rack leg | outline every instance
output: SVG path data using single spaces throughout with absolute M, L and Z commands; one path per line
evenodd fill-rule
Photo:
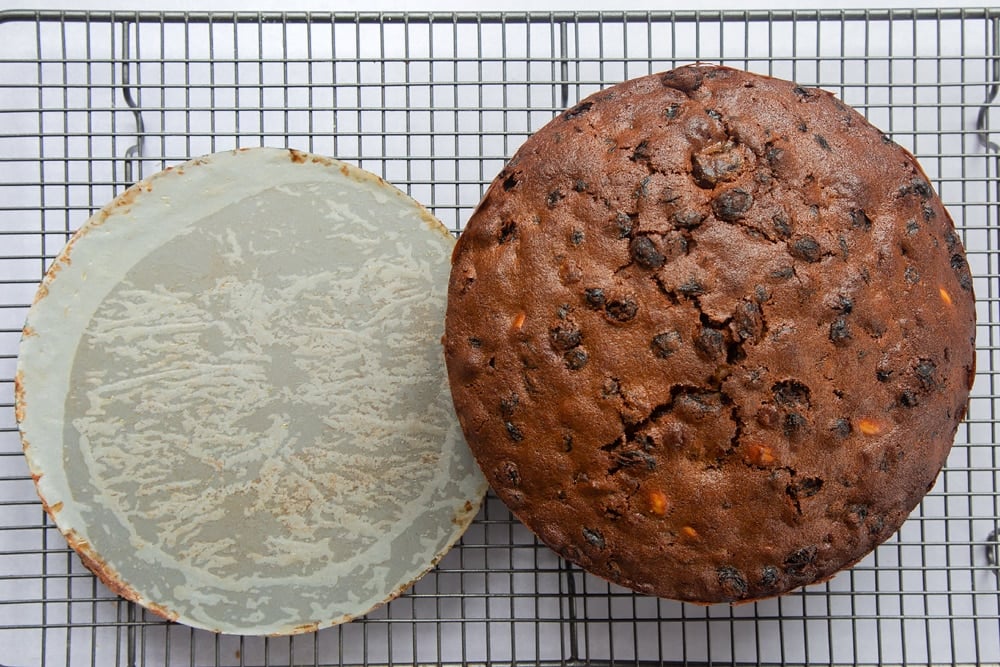
M 131 84 L 130 61 L 131 56 L 130 37 L 130 26 L 135 24 L 137 37 L 138 35 L 138 24 L 122 22 L 122 47 L 121 80 L 122 95 L 127 105 L 132 111 L 136 126 L 136 142 L 126 150 L 124 168 L 126 182 L 131 186 L 141 175 L 141 161 L 143 153 L 143 142 L 145 130 L 141 109 L 137 101 L 137 96 L 133 91 Z

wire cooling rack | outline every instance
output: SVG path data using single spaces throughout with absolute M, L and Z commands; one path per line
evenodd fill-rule
M 973 10 L 614 14 L 301 15 L 0 12 L 0 663 L 13 667 L 64 665 L 142 665 L 645 664 L 659 663 L 842 664 L 1000 663 L 1000 602 L 996 531 L 1000 518 L 1000 464 L 996 447 L 1000 420 L 1000 189 L 996 100 L 1000 70 L 1000 10 Z M 43 513 L 21 454 L 12 408 L 13 376 L 21 324 L 42 272 L 77 226 L 134 180 L 194 155 L 250 145 L 288 146 L 351 160 L 409 191 L 457 233 L 502 164 L 530 133 L 579 97 L 624 79 L 698 60 L 719 62 L 830 89 L 917 155 L 952 213 L 967 245 L 978 298 L 978 375 L 968 416 L 937 486 L 897 535 L 858 565 L 827 583 L 756 604 L 704 608 L 639 596 L 586 575 L 541 547 L 492 495 L 459 547 L 403 597 L 351 624 L 293 638 L 222 637 L 161 621 L 111 594 L 84 568 Z

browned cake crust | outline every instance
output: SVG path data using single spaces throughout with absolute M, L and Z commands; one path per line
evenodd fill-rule
M 831 94 L 719 66 L 692 66 L 623 83 L 589 97 L 531 136 L 495 180 L 463 233 L 453 256 L 445 345 L 453 399 L 467 439 L 494 490 L 520 519 L 558 553 L 597 575 L 642 592 L 700 603 L 773 596 L 825 578 L 860 559 L 895 531 L 932 485 L 949 452 L 974 376 L 974 303 L 970 271 L 952 222 L 915 159 Z

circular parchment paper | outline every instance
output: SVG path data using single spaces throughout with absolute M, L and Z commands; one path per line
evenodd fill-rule
M 18 362 L 16 408 L 25 453 L 46 509 L 82 559 L 111 589 L 167 618 L 216 632 L 254 634 L 300 633 L 350 620 L 397 595 L 438 562 L 474 518 L 486 488 L 454 417 L 440 345 L 453 240 L 444 227 L 416 202 L 372 174 L 338 161 L 289 150 L 251 149 L 203 157 L 157 175 L 132 187 L 83 225 L 48 271 L 27 318 Z

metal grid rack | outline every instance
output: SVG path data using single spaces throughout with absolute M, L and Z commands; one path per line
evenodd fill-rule
M 533 664 L 772 663 L 1000 663 L 1000 601 L 996 530 L 1000 517 L 1000 379 L 1000 153 L 996 99 L 1000 76 L 1000 10 L 974 10 L 597 14 L 317 15 L 0 12 L 0 662 L 6 665 L 311 665 L 447 663 Z M 968 248 L 978 299 L 979 373 L 967 419 L 936 487 L 897 535 L 854 568 L 825 583 L 780 598 L 742 606 L 697 607 L 632 594 L 580 572 L 540 545 L 492 496 L 458 548 L 405 596 L 354 623 L 304 636 L 271 639 L 218 636 L 163 622 L 112 595 L 86 571 L 41 510 L 20 451 L 12 410 L 13 376 L 21 325 L 42 272 L 77 226 L 132 181 L 191 156 L 240 146 L 279 145 L 337 156 L 380 174 L 406 190 L 458 233 L 490 180 L 527 135 L 575 100 L 613 82 L 697 60 L 715 61 L 828 88 L 917 154 L 951 211 Z

